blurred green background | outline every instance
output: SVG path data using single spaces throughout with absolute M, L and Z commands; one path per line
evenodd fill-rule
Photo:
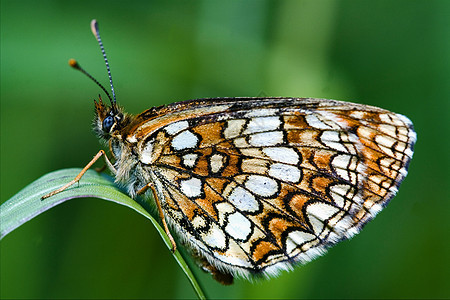
M 332 98 L 374 105 L 404 114 L 414 122 L 418 135 L 418 141 L 408 176 L 391 204 L 357 236 L 332 248 L 327 255 L 274 279 L 250 283 L 240 279 L 231 287 L 222 287 L 196 268 L 200 280 L 210 298 L 450 298 L 449 200 L 450 59 L 450 1 L 171 1 L 13 1 L 1 0 L 1 202 L 5 201 L 35 179 L 53 170 L 71 167 L 83 167 L 101 147 L 91 130 L 93 115 L 93 100 L 102 91 L 86 78 L 68 67 L 67 59 L 73 57 L 99 80 L 107 86 L 106 70 L 97 44 L 89 29 L 90 19 L 97 18 L 112 69 L 118 100 L 128 112 L 137 114 L 149 107 L 193 98 L 260 95 Z M 11 233 L 0 242 L 0 297 L 5 298 L 191 298 L 196 295 L 150 223 L 132 210 L 97 199 L 83 199 L 65 203 L 39 216 Z

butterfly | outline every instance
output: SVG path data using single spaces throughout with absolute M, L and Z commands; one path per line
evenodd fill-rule
M 327 99 L 274 97 L 198 99 L 151 108 L 138 115 L 130 115 L 117 105 L 109 67 L 99 33 L 97 21 L 92 20 L 91 28 L 99 43 L 107 66 L 113 96 L 72 59 L 69 63 L 95 81 L 107 93 L 111 104 L 106 106 L 101 97 L 95 103 L 96 115 L 94 129 L 102 141 L 108 141 L 113 163 L 102 149 L 74 180 L 45 197 L 61 192 L 80 179 L 89 167 L 102 156 L 118 182 L 123 184 L 131 197 L 142 195 L 153 198 L 164 228 L 175 250 L 177 245 L 171 233 L 178 237 L 179 243 L 187 247 L 203 269 L 211 273 L 215 279 L 229 285 L 235 277 L 272 276 L 322 255 L 331 246 L 358 233 L 393 198 L 406 175 L 416 138 L 412 123 L 407 117 L 377 107 Z

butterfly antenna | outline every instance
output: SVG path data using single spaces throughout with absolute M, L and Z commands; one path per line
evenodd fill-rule
M 69 65 L 73 68 L 80 71 L 81 72 L 97 84 L 105 93 L 108 97 L 111 103 L 112 103 L 112 99 L 110 95 L 103 85 L 100 83 L 91 75 L 81 67 L 75 59 L 69 59 Z
M 108 96 L 111 102 L 112 106 L 114 110 L 116 106 L 116 98 L 110 69 L 108 61 L 100 35 L 97 21 L 95 19 L 91 21 L 91 29 L 99 44 L 101 49 L 106 66 L 109 78 L 112 93 L 113 97 L 113 100 L 111 101 L 111 97 Z

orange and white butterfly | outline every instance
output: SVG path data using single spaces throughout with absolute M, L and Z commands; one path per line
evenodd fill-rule
M 231 283 L 233 276 L 274 275 L 299 263 L 305 263 L 324 253 L 327 248 L 358 233 L 364 225 L 389 203 L 406 175 L 416 137 L 411 121 L 404 116 L 376 107 L 332 100 L 308 98 L 220 98 L 192 100 L 149 109 L 136 116 L 127 114 L 116 105 L 113 87 L 113 98 L 109 107 L 100 99 L 95 103 L 96 113 L 95 130 L 101 139 L 108 141 L 114 162 L 110 163 L 102 149 L 72 182 L 46 196 L 54 195 L 79 180 L 86 170 L 103 155 L 117 181 L 125 185 L 130 195 L 146 194 L 153 197 L 165 229 L 175 249 L 176 244 L 170 233 L 177 235 L 182 244 L 188 247 L 203 267 L 222 283 Z M 95 20 L 90 25 L 99 42 L 110 74 Z M 93 78 L 71 60 L 71 65 Z

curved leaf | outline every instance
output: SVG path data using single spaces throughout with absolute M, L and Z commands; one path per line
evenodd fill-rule
M 171 249 L 171 244 L 169 239 L 164 230 L 155 219 L 144 207 L 117 188 L 112 178 L 106 175 L 98 173 L 92 170 L 88 170 L 81 179 L 79 183 L 75 184 L 64 191 L 51 197 L 41 200 L 41 197 L 65 184 L 74 178 L 82 169 L 64 169 L 47 174 L 30 184 L 0 206 L 0 240 L 13 230 L 29 220 L 51 208 L 68 200 L 79 198 L 91 197 L 98 198 L 114 202 L 131 208 L 150 220 L 162 238 L 168 249 Z M 205 295 L 200 287 L 193 274 L 179 252 L 175 251 L 173 255 L 180 267 L 188 278 L 194 289 L 200 299 L 205 299 Z

